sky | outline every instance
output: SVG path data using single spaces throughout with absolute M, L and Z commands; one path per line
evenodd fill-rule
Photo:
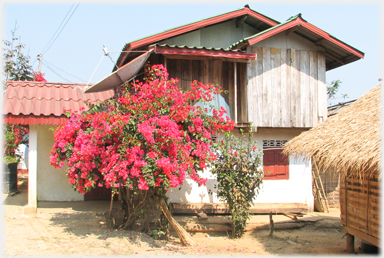
M 11 31 L 17 28 L 15 34 L 21 43 L 27 45 L 23 52 L 29 55 L 33 69 L 37 72 L 39 63 L 37 55 L 43 53 L 42 71 L 49 82 L 97 83 L 112 72 L 113 62 L 118 59 L 119 53 L 126 43 L 182 25 L 241 8 L 247 3 L 252 9 L 280 22 L 284 22 L 290 17 L 301 13 L 303 19 L 337 38 L 342 41 L 365 53 L 365 58 L 346 65 L 326 72 L 326 81 L 329 85 L 334 79 L 342 82 L 339 92 L 330 104 L 357 99 L 377 85 L 382 75 L 381 59 L 382 55 L 380 47 L 382 21 L 380 17 L 382 6 L 377 2 L 368 1 L 364 2 L 313 2 L 308 4 L 297 2 L 280 2 L 240 1 L 222 2 L 198 1 L 194 3 L 166 2 L 143 2 L 139 4 L 135 2 L 64 2 L 60 4 L 55 4 L 40 2 L 33 3 L 16 1 L 3 3 L 2 40 L 11 40 Z M 111 59 L 103 54 L 103 45 L 108 49 Z M 343 99 L 342 94 L 347 94 L 348 98 Z

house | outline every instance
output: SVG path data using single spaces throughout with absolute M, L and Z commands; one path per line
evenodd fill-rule
M 95 104 L 112 97 L 113 91 L 106 91 L 99 93 L 84 93 L 85 84 L 55 83 L 28 81 L 8 81 L 4 99 L 3 113 L 4 117 L 4 123 L 29 125 L 28 189 L 28 209 L 36 211 L 37 201 L 75 201 L 84 200 L 84 195 L 74 191 L 72 187 L 68 182 L 64 169 L 54 169 L 50 164 L 50 152 L 54 143 L 53 133 L 50 129 L 68 120 L 63 111 L 64 109 L 76 111 L 82 108 L 87 108 L 85 102 L 89 102 Z
M 49 165 L 49 153 L 53 144 L 52 132 L 48 128 L 65 120 L 62 109 L 78 110 L 88 100 L 97 102 L 113 96 L 112 89 L 133 78 L 142 76 L 143 64 L 148 60 L 153 64 L 164 64 L 171 77 L 179 79 L 181 89 L 188 90 L 193 80 L 220 85 L 230 93 L 219 96 L 220 102 L 216 104 L 226 107 L 228 114 L 237 124 L 234 134 L 251 123 L 254 137 L 264 154 L 263 163 L 266 174 L 263 186 L 255 200 L 251 210 L 256 213 L 283 212 L 301 212 L 313 209 L 311 162 L 292 158 L 285 160 L 282 154 L 282 148 L 285 143 L 301 133 L 321 123 L 327 118 L 325 72 L 363 58 L 363 53 L 304 20 L 300 14 L 292 17 L 281 23 L 246 7 L 172 29 L 125 44 L 111 75 L 94 85 L 71 84 L 26 82 L 8 82 L 8 89 L 5 98 L 5 123 L 30 124 L 29 169 L 29 207 L 35 208 L 38 200 L 64 201 L 83 200 L 87 196 L 81 196 L 72 190 L 64 174 Z M 215 194 L 209 195 L 209 190 L 214 191 L 215 178 L 206 170 L 207 186 L 201 187 L 188 178 L 180 190 L 174 188 L 168 193 L 175 213 L 193 212 L 200 210 L 209 213 L 229 212 Z M 105 189 L 96 189 L 91 199 L 103 198 Z
M 304 162 L 293 158 L 286 160 L 282 155 L 282 148 L 285 143 L 301 133 L 323 122 L 327 117 L 326 72 L 363 58 L 364 53 L 338 39 L 303 19 L 301 13 L 281 23 L 251 9 L 247 5 L 243 8 L 222 14 L 178 27 L 125 44 L 111 75 L 85 91 L 96 92 L 114 88 L 135 76 L 140 77 L 142 72 L 141 66 L 147 59 L 153 64 L 163 64 L 168 70 L 170 77 L 178 78 L 181 90 L 188 90 L 193 80 L 220 85 L 230 93 L 221 96 L 218 104 L 226 108 L 230 118 L 236 122 L 237 126 L 234 132 L 238 133 L 240 128 L 248 126 L 251 122 L 254 136 L 263 152 L 264 170 L 271 173 L 266 174 L 263 186 L 252 208 L 252 212 L 297 212 L 313 210 L 311 164 L 310 159 Z M 214 191 L 215 178 L 207 170 L 204 175 L 208 178 L 207 187 L 199 187 L 191 180 L 187 179 L 180 191 L 176 189 L 170 191 L 169 197 L 174 206 L 174 212 L 194 212 L 198 210 L 217 213 L 227 211 L 215 195 L 209 195 L 208 190 Z
M 309 159 L 319 167 L 325 169 L 332 168 L 340 177 L 340 199 L 341 221 L 344 230 L 347 234 L 347 251 L 354 253 L 354 236 L 380 248 L 380 203 L 380 189 L 382 169 L 381 160 L 381 87 L 381 83 L 353 103 L 344 108 L 337 114 L 331 117 L 327 121 L 296 137 L 287 143 L 284 147 L 284 154 Z

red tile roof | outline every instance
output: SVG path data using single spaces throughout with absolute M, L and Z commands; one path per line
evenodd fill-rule
M 87 108 L 85 101 L 95 104 L 114 96 L 113 90 L 95 93 L 84 93 L 86 84 L 68 83 L 54 83 L 46 82 L 24 81 L 8 81 L 6 93 L 3 98 L 3 113 L 5 116 L 5 123 L 30 124 L 59 124 L 66 120 L 63 109 L 77 111 L 82 107 Z

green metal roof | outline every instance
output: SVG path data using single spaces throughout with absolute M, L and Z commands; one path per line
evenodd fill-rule
M 144 39 L 155 35 L 160 34 L 164 32 L 170 31 L 181 27 L 196 23 L 202 21 L 210 19 L 216 17 L 226 14 L 234 12 L 240 10 L 245 9 L 245 7 L 241 7 L 243 8 L 238 8 L 238 9 L 227 12 L 217 15 L 206 18 L 193 22 L 189 23 L 179 26 L 166 30 L 163 31 L 159 33 L 157 33 L 147 36 L 131 41 L 125 44 L 122 50 L 124 50 L 130 43 Z M 267 18 L 277 23 L 281 23 L 280 22 L 254 10 L 250 8 L 250 10 Z
M 301 13 L 298 14 L 294 16 L 292 16 L 284 22 L 270 28 L 251 36 L 245 38 L 235 43 L 228 47 L 231 49 L 236 46 L 243 42 L 248 40 L 259 36 L 268 32 L 284 25 L 298 18 L 300 18 L 306 22 L 307 22 L 306 20 L 302 18 Z M 326 32 L 329 36 L 335 39 L 352 48 L 364 54 L 365 53 L 356 48 L 352 46 L 330 34 Z M 314 26 L 313 23 L 312 25 Z
M 198 46 L 177 45 L 176 45 L 164 44 L 153 44 L 148 47 L 150 48 L 155 46 L 164 47 L 174 48 L 185 49 L 189 49 L 206 50 L 223 51 L 229 52 L 227 51 L 234 52 L 239 52 L 243 53 L 244 51 L 239 50 L 241 49 L 220 48 L 216 48 L 210 47 L 210 48 L 203 46 L 198 47 Z
M 281 23 L 277 25 L 265 30 L 253 35 L 240 40 L 240 41 L 235 42 L 235 43 L 228 47 L 229 48 L 231 49 L 236 46 L 243 42 L 261 35 L 266 33 L 288 23 L 296 19 L 302 15 L 300 14 L 298 14 L 298 15 L 290 17 L 288 20 L 283 23 Z

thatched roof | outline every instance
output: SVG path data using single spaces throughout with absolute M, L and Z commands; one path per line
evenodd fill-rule
M 379 171 L 381 154 L 380 151 L 381 142 L 380 137 L 381 97 L 381 83 L 355 102 L 344 108 L 336 115 L 329 118 L 325 121 L 308 131 L 302 133 L 285 144 L 283 154 L 299 157 L 305 159 L 310 158 L 320 167 L 324 168 L 333 167 L 342 173 L 349 171 L 354 171 L 361 175 L 374 170 Z

